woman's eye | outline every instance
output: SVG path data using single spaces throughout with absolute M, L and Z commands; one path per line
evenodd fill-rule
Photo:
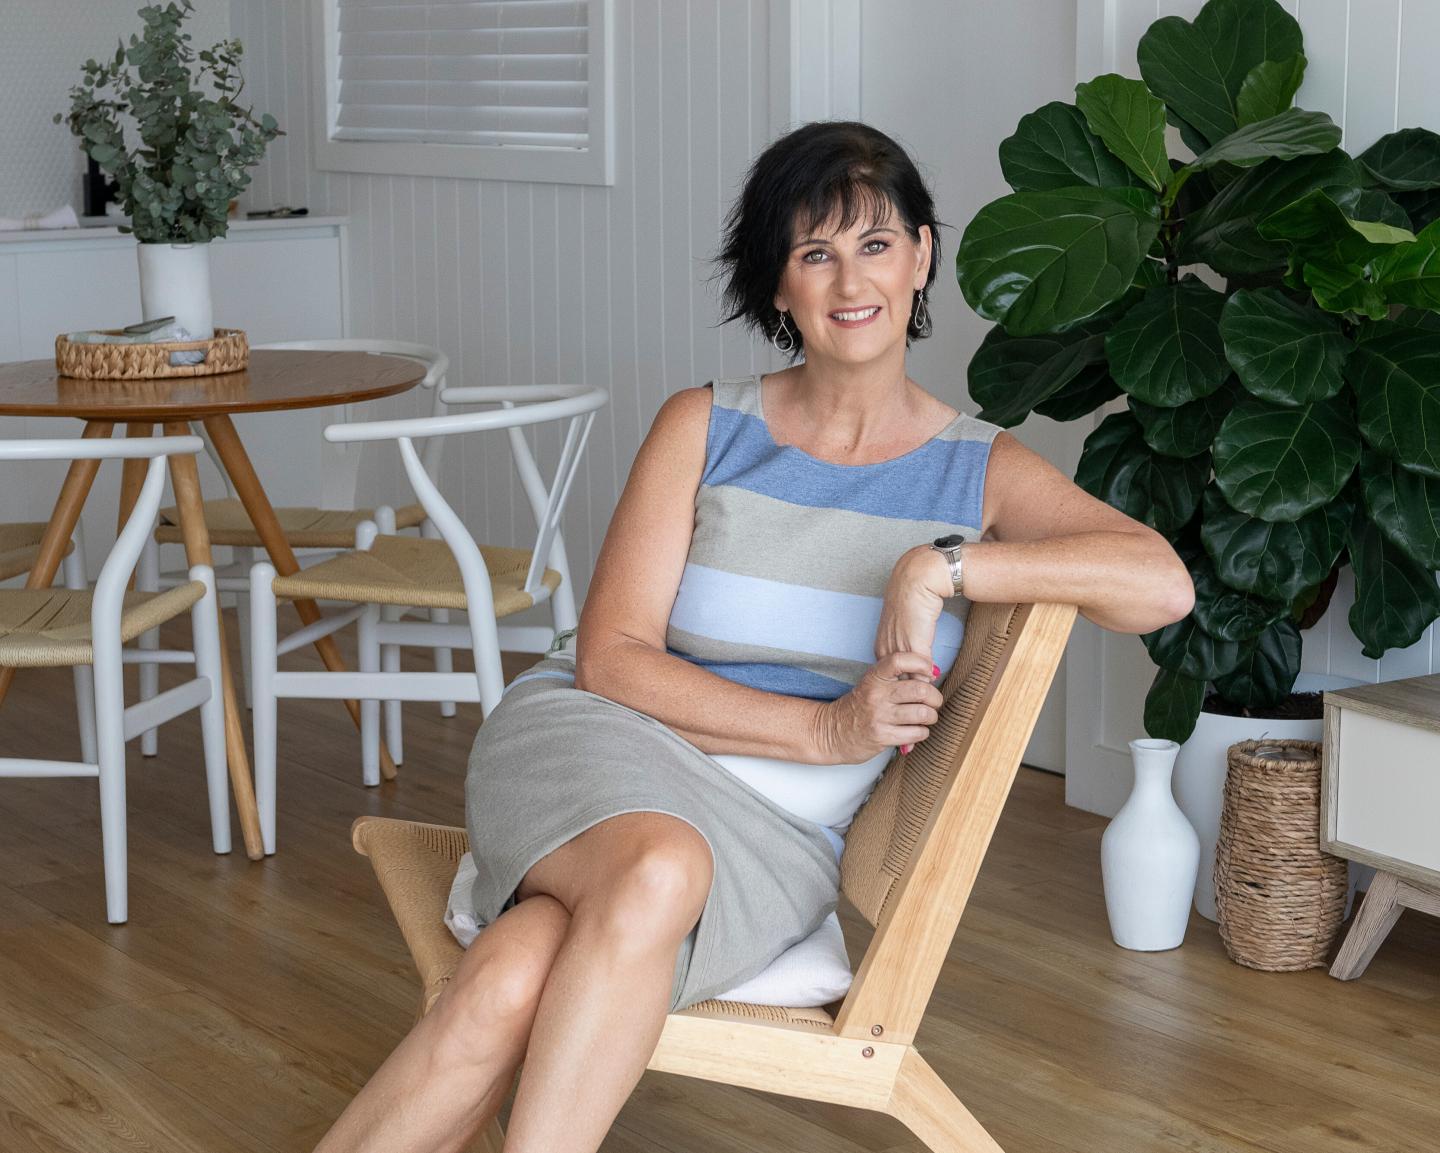
M 802 260 L 808 263 L 817 264 L 823 261 L 827 258 L 827 254 L 822 250 L 813 250 L 803 255 Z
M 864 251 L 871 254 L 882 252 L 889 247 L 888 242 L 879 239 L 868 242 L 865 246 Z

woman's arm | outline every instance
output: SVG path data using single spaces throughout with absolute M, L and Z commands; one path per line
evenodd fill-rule
M 737 684 L 666 652 L 666 629 L 688 553 L 694 524 L 695 499 L 704 467 L 711 400 L 709 389 L 692 388 L 673 395 L 663 404 L 635 460 L 603 544 L 581 616 L 576 651 L 576 686 L 655 717 L 707 753 L 736 753 L 803 761 L 811 759 L 822 731 L 822 702 L 770 693 Z
M 1194 593 L 1187 569 L 1163 536 L 1089 494 L 1008 433 L 1000 433 L 992 446 L 986 477 L 982 540 L 965 545 L 963 581 L 966 598 L 978 602 L 1055 602 L 1076 604 L 1083 615 L 1102 627 L 1116 632 L 1145 633 L 1183 618 L 1193 607 Z M 922 542 L 899 559 L 887 592 L 887 609 L 877 641 L 877 655 L 917 641 L 918 625 L 908 622 L 924 618 L 923 603 L 939 614 L 939 599 L 949 595 L 952 587 L 945 559 Z M 925 653 L 933 636 L 933 619 L 922 649 Z

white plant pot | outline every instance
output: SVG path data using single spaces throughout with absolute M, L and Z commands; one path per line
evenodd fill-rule
M 1232 744 L 1249 739 L 1291 739 L 1321 741 L 1323 726 L 1322 719 L 1300 720 L 1266 719 L 1219 715 L 1202 711 L 1191 735 L 1181 746 L 1175 769 L 1174 794 L 1181 809 L 1200 837 L 1200 861 L 1194 889 L 1195 911 L 1212 922 L 1217 920 L 1213 875 L 1225 781 L 1228 769 L 1228 749 Z M 1352 678 L 1302 672 L 1295 682 L 1292 692 L 1324 691 L 1351 687 L 1363 683 Z
M 1123 948 L 1140 951 L 1159 951 L 1177 948 L 1183 941 L 1188 921 L 1200 851 L 1199 838 L 1177 805 L 1171 791 L 1172 771 L 1180 745 L 1170 740 L 1142 739 L 1129 742 L 1134 770 L 1133 791 L 1102 836 L 1101 854 L 1105 901 L 1112 937 Z
M 210 247 L 208 243 L 180 244 L 156 243 L 139 243 L 137 247 L 139 267 L 142 319 L 148 320 L 171 316 L 195 339 L 208 339 L 214 335 L 210 279 Z

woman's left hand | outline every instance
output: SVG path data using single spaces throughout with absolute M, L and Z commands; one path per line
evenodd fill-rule
M 904 553 L 894 567 L 883 598 L 882 610 L 875 641 L 875 655 L 879 660 L 895 652 L 914 652 L 932 660 L 933 675 L 938 675 L 932 654 L 937 622 L 943 609 L 945 597 L 952 591 L 948 565 L 940 554 L 927 546 L 920 546 Z

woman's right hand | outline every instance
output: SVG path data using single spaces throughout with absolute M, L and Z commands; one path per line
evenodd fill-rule
M 815 743 L 820 764 L 859 764 L 889 747 L 913 744 L 929 736 L 929 726 L 935 723 L 944 698 L 932 681 L 934 667 L 927 656 L 911 652 L 893 652 L 872 665 L 853 689 L 835 700 L 824 703 L 819 710 Z

